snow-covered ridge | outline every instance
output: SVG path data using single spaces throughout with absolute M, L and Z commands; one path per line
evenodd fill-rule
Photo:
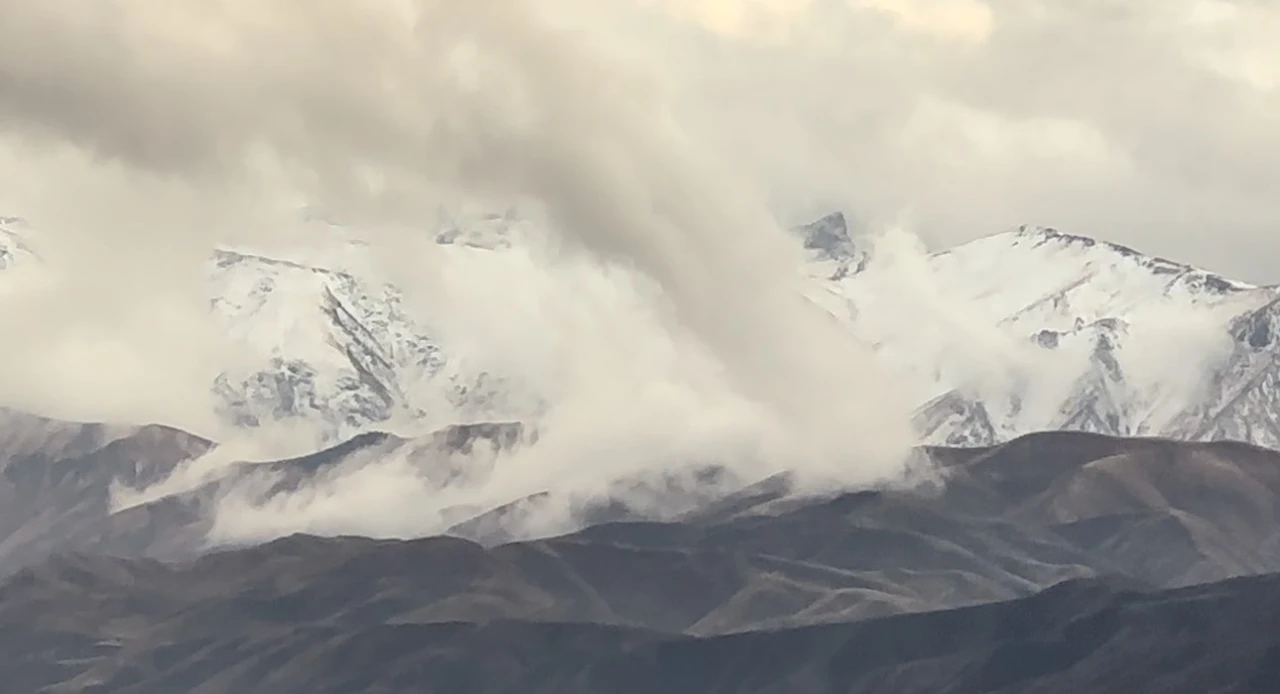
M 406 413 L 409 403 L 399 383 L 402 373 L 417 372 L 430 376 L 442 367 L 437 348 L 401 309 L 398 295 L 392 288 L 368 286 L 350 274 L 269 257 L 224 250 L 217 252 L 211 264 L 212 306 L 233 337 L 267 358 L 259 370 L 223 374 L 214 385 L 226 404 L 226 414 L 240 425 L 257 425 L 265 421 L 294 418 L 317 419 L 343 433 Z
M 1280 369 L 1280 363 L 1262 345 L 1259 313 L 1276 304 L 1277 290 L 1231 280 L 1189 265 L 1147 256 L 1131 248 L 1041 227 L 1021 227 L 930 256 L 929 263 L 938 286 L 946 287 L 954 304 L 968 307 L 1010 338 L 1024 338 L 1034 347 L 1003 386 L 992 388 L 990 383 L 959 383 L 928 401 L 919 411 L 918 426 L 932 443 L 988 444 L 1034 430 L 1067 429 L 1126 435 L 1153 435 L 1192 439 L 1237 438 L 1268 446 L 1280 446 L 1280 426 L 1265 412 L 1280 411 L 1280 395 L 1269 381 Z
M 1049 322 L 1054 329 L 1067 329 L 1078 322 L 1089 323 L 1105 318 L 1121 317 L 1161 299 L 1179 303 L 1218 303 L 1258 288 L 1186 265 L 1144 255 L 1124 246 L 1060 232 L 1051 228 L 1026 226 L 980 239 L 934 255 L 930 261 L 942 284 L 989 309 L 993 318 L 1008 324 Z
M 840 317 L 903 376 L 899 381 L 919 403 L 917 427 L 930 443 L 985 445 L 1037 430 L 1067 429 L 1129 435 L 1156 435 L 1198 439 L 1237 438 L 1269 446 L 1280 446 L 1280 426 L 1266 412 L 1280 411 L 1280 393 L 1270 379 L 1280 378 L 1280 365 L 1268 351 L 1280 311 L 1276 289 L 1235 281 L 1190 265 L 1146 255 L 1132 248 L 1044 227 L 1021 226 L 939 252 L 927 252 L 908 236 L 848 239 L 843 218 L 834 215 L 801 229 L 822 290 L 812 297 Z
M 1185 264 L 1148 256 L 1123 246 L 1042 227 L 1019 227 L 940 252 L 927 252 L 909 237 L 853 237 L 844 216 L 837 213 L 795 230 L 806 252 L 812 297 L 902 374 L 901 385 L 920 404 L 916 424 L 930 443 L 988 444 L 1042 428 L 1203 439 L 1236 438 L 1271 447 L 1280 445 L 1280 353 L 1280 296 L 1276 289 L 1237 282 Z M 208 264 L 212 311 L 258 361 L 227 370 L 214 385 L 228 419 L 245 427 L 295 419 L 318 424 L 334 438 L 447 411 L 450 417 L 484 418 L 504 392 L 504 374 L 475 374 L 438 339 L 431 315 L 410 310 L 396 288 L 352 265 L 227 249 L 216 252 Z M 435 238 L 443 252 L 465 254 L 505 253 L 518 246 L 527 221 L 508 213 L 442 221 Z M 24 222 L 0 218 L 0 267 L 30 258 Z M 344 237 L 333 258 L 359 255 L 363 247 Z
M 458 359 L 446 360 L 430 326 L 405 308 L 400 291 L 370 274 L 348 270 L 345 266 L 365 267 L 366 242 L 329 220 L 320 219 L 313 245 L 295 256 L 227 248 L 216 250 L 206 265 L 211 311 L 242 351 L 212 385 L 227 421 L 242 426 L 300 423 L 331 441 L 394 422 L 418 422 L 425 414 L 439 414 L 446 423 L 484 409 L 494 389 L 487 374 L 467 372 Z M 38 232 L 20 218 L 0 217 L 0 270 L 19 267 L 39 270 L 40 261 L 28 242 Z
M 1157 275 L 1173 275 L 1185 279 L 1184 284 L 1202 288 L 1212 292 L 1222 293 L 1258 288 L 1254 285 L 1232 280 L 1190 265 L 1158 257 L 1145 255 L 1127 246 L 1083 236 L 1064 233 L 1053 228 L 1024 225 L 1013 231 L 1019 237 L 1032 239 L 1035 245 L 1056 244 L 1060 247 L 1078 246 L 1087 249 L 1097 248 L 1131 260 L 1137 266 L 1147 268 Z
M 210 280 L 213 310 L 236 341 L 263 358 L 257 367 L 224 373 L 214 385 L 228 419 L 243 427 L 297 419 L 320 426 L 328 439 L 337 439 L 394 421 L 413 422 L 447 407 L 454 417 L 483 414 L 495 387 L 485 373 L 467 373 L 456 356 L 447 357 L 426 320 L 408 310 L 398 288 L 354 272 L 258 254 L 218 249 L 210 263 Z

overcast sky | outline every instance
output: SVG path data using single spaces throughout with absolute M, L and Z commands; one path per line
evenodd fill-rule
M 93 393 L 131 393 L 149 412 L 130 411 L 125 420 L 151 421 L 157 406 L 201 394 L 239 346 L 188 326 L 208 319 L 208 297 L 200 282 L 211 246 L 230 241 L 281 241 L 281 220 L 300 202 L 319 203 L 368 228 L 381 268 L 424 313 L 440 318 L 440 304 L 465 303 L 464 293 L 439 285 L 439 249 L 420 228 L 460 195 L 533 203 L 564 257 L 586 258 L 598 269 L 622 264 L 646 279 L 642 293 L 659 307 L 660 320 L 632 323 L 662 344 L 688 345 L 673 357 L 706 378 L 667 378 L 666 356 L 648 358 L 632 339 L 621 352 L 600 325 L 567 343 L 553 359 L 590 367 L 556 403 L 567 412 L 605 412 L 629 428 L 647 420 L 622 406 L 610 376 L 624 370 L 644 390 L 671 384 L 694 412 L 728 391 L 757 410 L 789 440 L 781 449 L 846 476 L 854 459 L 863 478 L 898 469 L 912 442 L 905 403 L 896 403 L 873 356 L 828 315 L 802 298 L 800 244 L 779 230 L 770 208 L 773 178 L 720 151 L 736 137 L 708 145 L 705 124 L 728 104 L 695 89 L 675 50 L 690 36 L 696 61 L 719 42 L 721 15 L 707 15 L 710 25 L 632 2 L 399 0 L 369 3 L 325 0 L 0 0 L 0 134 L 7 151 L 0 191 L 49 241 L 59 282 L 3 307 L 12 359 L 0 360 L 0 388 L 50 397 L 55 379 L 67 394 L 89 390 L 59 349 L 96 339 L 129 360 L 98 369 Z M 531 287 L 519 277 L 503 277 L 510 310 Z M 590 440 L 602 426 L 580 416 L 574 420 Z M 555 334 L 566 328 L 552 317 L 534 330 Z M 547 274 L 572 282 L 549 257 Z M 736 135 L 753 142 L 759 135 L 735 124 Z M 523 353 L 524 339 L 496 347 Z M 163 383 L 163 393 L 147 393 L 143 382 Z
M 602 54 L 619 55 L 672 94 L 669 107 L 688 136 L 713 146 L 722 160 L 757 182 L 779 214 L 793 221 L 838 206 L 873 226 L 906 220 L 934 246 L 949 245 L 1020 223 L 1037 223 L 1120 242 L 1250 280 L 1280 282 L 1280 40 L 1280 3 L 1264 0 L 551 0 L 532 4 L 544 15 L 573 27 Z M 19 63 L 42 49 L 44 37 L 14 34 L 0 66 L 0 104 L 12 113 L 18 100 L 68 100 L 32 80 Z M 150 13 L 170 40 L 199 41 L 197 23 L 183 20 L 182 2 L 99 1 L 97 15 Z M 0 0 L 0 13 L 13 17 L 73 11 L 75 0 Z M 72 27 L 118 56 L 137 37 L 92 26 L 93 12 Z M 74 89 L 103 89 L 114 78 L 108 65 Z M 276 1 L 265 4 L 311 14 L 314 3 Z M 11 156 L 5 167 L 11 177 L 29 167 Z M 75 67 L 72 56 L 55 56 L 63 69 Z M 75 118 L 90 121 L 101 114 L 82 111 Z M 121 89 L 121 103 L 137 96 Z M 248 6 L 226 0 L 219 7 Z
M 664 0 L 668 12 L 707 31 L 681 33 L 658 21 L 650 33 L 633 31 L 638 53 L 662 44 L 665 71 L 688 89 L 681 102 L 704 118 L 706 136 L 721 138 L 724 152 L 765 177 L 786 205 L 836 203 L 879 223 L 905 213 L 933 245 L 948 245 L 1019 223 L 1050 225 L 1127 244 L 1258 282 L 1280 282 L 1280 45 L 1280 2 L 1256 0 Z

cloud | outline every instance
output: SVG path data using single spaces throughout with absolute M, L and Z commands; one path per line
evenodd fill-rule
M 72 189 L 75 215 L 54 217 L 54 204 L 39 206 L 60 241 L 62 267 L 84 269 L 54 298 L 69 305 L 57 321 L 147 346 L 161 334 L 159 307 L 179 296 L 195 317 L 199 267 L 210 248 L 231 238 L 265 242 L 277 237 L 281 211 L 301 200 L 317 201 L 370 230 L 383 268 L 425 306 L 444 297 L 466 302 L 465 290 L 448 295 L 449 278 L 420 227 L 441 205 L 467 197 L 520 202 L 557 235 L 550 242 L 560 254 L 603 268 L 644 307 L 563 308 L 542 327 L 560 340 L 540 353 L 521 351 L 536 325 L 510 332 L 482 358 L 550 366 L 565 379 L 538 448 L 537 484 L 565 482 L 553 473 L 608 458 L 588 476 L 595 484 L 641 466 L 672 466 L 769 442 L 771 464 L 802 468 L 824 482 L 857 485 L 898 475 L 912 440 L 904 407 L 867 353 L 836 323 L 801 297 L 800 253 L 746 177 L 700 146 L 679 120 L 662 71 L 578 39 L 551 15 L 569 6 L 417 0 L 367 7 L 337 0 L 184 2 L 55 0 L 36 5 L 5 0 L 0 7 L 0 125 L 50 171 L 62 166 L 105 188 Z M 211 362 L 180 349 L 181 328 L 155 347 L 178 362 L 169 373 L 202 372 Z M 69 302 L 88 294 L 107 321 L 76 319 Z M 465 306 L 454 303 L 452 325 L 465 334 Z M 560 302 L 574 299 L 559 284 L 548 291 Z M 135 392 L 159 395 L 136 374 Z M 470 336 L 481 343 L 485 326 L 471 325 Z M 47 187 L 29 198 L 50 201 Z M 508 281 L 509 293 L 531 288 Z
M 1269 4 L 1188 0 L 1074 3 L 1063 0 L 812 0 L 807 2 L 611 0 L 469 2 L 410 0 L 367 6 L 332 0 L 110 0 L 0 0 L 0 128 L 7 134 L 0 172 L 7 200 L 49 229 L 67 283 L 13 319 L 18 354 L 47 357 L 38 373 L 50 373 L 70 352 L 45 349 L 93 335 L 141 358 L 90 383 L 135 415 L 147 398 L 168 403 L 200 382 L 233 350 L 197 320 L 199 264 L 212 246 L 229 238 L 263 241 L 278 237 L 283 212 L 315 200 L 376 232 L 380 264 L 423 307 L 466 280 L 454 279 L 419 228 L 441 206 L 469 197 L 520 203 L 558 234 L 555 251 L 628 278 L 595 290 L 618 296 L 564 312 L 568 285 L 543 286 L 547 300 L 504 326 L 486 325 L 455 303 L 450 323 L 459 340 L 494 345 L 484 359 L 567 375 L 561 410 L 606 431 L 630 457 L 680 423 L 691 432 L 683 455 L 754 440 L 736 432 L 777 427 L 816 472 L 854 481 L 896 474 L 910 438 L 902 406 L 870 357 L 799 296 L 796 249 L 777 228 L 838 207 L 877 230 L 908 212 L 924 241 L 937 248 L 1028 221 L 1095 235 L 1253 280 L 1273 280 L 1280 216 L 1270 198 L 1280 179 L 1276 48 L 1280 10 Z M 10 367 L 0 384 L 39 391 L 41 380 Z M 468 297 L 504 316 L 500 295 L 484 290 Z M 531 315 L 549 315 L 549 332 L 572 340 L 538 336 Z M 80 348 L 77 358 L 109 355 Z M 565 451 L 558 461 L 590 459 Z
M 988 4 L 979 0 L 851 0 L 850 4 L 856 8 L 866 8 L 883 11 L 893 16 L 900 27 L 908 31 L 968 41 L 981 41 L 986 39 L 993 29 L 993 11 Z
M 892 222 L 904 211 L 912 212 L 917 231 L 936 249 L 1022 223 L 1042 224 L 1100 237 L 1255 282 L 1276 282 L 1277 270 L 1269 260 L 1280 248 L 1279 215 L 1268 200 L 1280 168 L 1267 154 L 1279 144 L 1273 115 L 1280 111 L 1280 54 L 1271 38 L 1280 27 L 1280 8 L 1272 3 L 1195 0 L 1077 3 L 1060 0 L 995 0 L 975 1 L 791 2 L 775 13 L 767 3 L 736 2 L 742 14 L 759 18 L 755 32 L 701 31 L 667 3 L 672 21 L 606 21 L 628 3 L 605 3 L 592 27 L 627 27 L 613 39 L 669 76 L 683 120 L 739 170 L 750 172 L 778 209 L 797 221 L 837 206 L 877 228 Z
M 1170 299 L 1141 307 L 1132 313 L 1116 356 L 1127 386 L 1136 393 L 1135 401 L 1145 408 L 1146 425 L 1149 431 L 1158 431 L 1167 426 L 1180 414 L 1179 403 L 1196 403 L 1213 393 L 1213 374 L 1231 359 L 1238 346 L 1231 339 L 1228 312 L 1190 311 Z
M 698 494 L 708 497 L 763 478 L 792 461 L 804 480 L 831 479 L 804 475 L 811 468 L 802 457 L 787 458 L 781 444 L 790 439 L 776 429 L 776 420 L 740 398 L 674 381 L 649 378 L 636 387 L 620 378 L 610 383 L 628 398 L 606 410 L 605 403 L 580 398 L 557 408 L 540 425 L 537 443 L 495 456 L 482 449 L 469 454 L 414 455 L 408 447 L 370 459 L 358 459 L 344 463 L 341 469 L 292 493 L 265 496 L 266 481 L 252 481 L 228 489 L 219 499 L 210 542 L 258 541 L 297 531 L 321 534 L 354 533 L 385 537 L 407 537 L 444 533 L 454 524 L 513 503 L 523 511 L 505 530 L 520 535 L 545 535 L 570 531 L 582 522 L 582 511 L 590 504 L 615 499 L 656 517 L 685 510 L 688 499 Z M 847 475 L 839 483 L 863 485 L 879 483 L 885 472 L 853 469 L 864 476 L 857 480 Z M 695 475 L 704 466 L 723 464 L 727 472 L 710 482 Z M 468 470 L 467 477 L 454 477 L 441 470 Z M 647 485 L 659 485 L 667 493 L 655 495 Z
M 865 268 L 849 289 L 856 303 L 853 325 L 862 334 L 887 346 L 886 362 L 891 360 L 910 374 L 894 380 L 900 383 L 915 383 L 927 389 L 913 394 L 913 403 L 928 402 L 940 384 L 994 394 L 1006 393 L 1026 374 L 1053 373 L 1053 366 L 1062 367 L 1064 359 L 1051 366 L 1042 351 L 1034 347 L 1026 336 L 999 326 L 989 308 L 945 285 L 946 274 L 939 272 L 919 238 L 898 226 L 867 240 L 868 260 Z
M 679 21 L 692 23 L 714 34 L 738 40 L 784 40 L 795 27 L 809 21 L 812 15 L 820 10 L 834 8 L 845 11 L 881 13 L 883 19 L 890 19 L 895 27 L 908 32 L 971 41 L 984 39 L 992 28 L 993 10 L 981 0 L 847 0 L 843 4 L 810 0 L 649 0 L 641 5 L 650 10 L 658 10 Z

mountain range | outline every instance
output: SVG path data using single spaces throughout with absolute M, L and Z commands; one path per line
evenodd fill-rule
M 110 503 L 113 480 L 141 483 L 163 477 L 213 444 L 174 429 L 67 423 L 4 412 L 0 521 L 0 669 L 18 692 L 319 692 L 797 692 L 802 691 L 1039 692 L 1269 692 L 1280 683 L 1280 646 L 1271 627 L 1280 612 L 1280 453 L 1239 443 L 1120 438 L 1080 432 L 1035 433 L 995 447 L 923 449 L 946 483 L 841 493 L 797 494 L 785 474 L 717 493 L 679 515 L 658 520 L 603 498 L 580 529 L 566 535 L 510 541 L 509 507 L 465 510 L 445 535 L 409 540 L 300 535 L 229 544 L 207 542 L 221 493 L 255 477 L 264 503 L 304 491 L 337 467 L 365 465 L 407 445 L 424 475 L 450 476 L 449 453 L 514 445 L 523 434 L 515 424 L 454 427 L 416 442 L 370 433 L 304 458 L 236 465 L 193 489 L 120 508 Z
M 263 580 L 254 555 L 213 557 L 187 571 L 136 563 L 65 561 L 17 577 L 0 588 L 0 623 L 6 640 L 0 665 L 18 691 L 153 694 L 173 692 L 527 692 L 780 694 L 812 691 L 933 693 L 1092 692 L 1221 692 L 1263 694 L 1280 685 L 1280 647 L 1272 625 L 1280 615 L 1275 574 L 1174 590 L 1150 591 L 1114 580 L 1067 581 L 1032 597 L 960 609 L 841 623 L 708 636 L 606 624 L 499 619 L 429 622 L 390 587 L 384 595 L 346 613 L 322 608 L 351 595 L 340 582 L 360 573 L 361 548 L 300 538 L 271 547 L 278 564 L 305 564 L 319 552 L 346 559 L 337 576 L 320 575 L 308 590 L 295 590 Z M 398 564 L 425 567 L 445 556 L 456 560 L 463 547 L 401 547 Z M 298 573 L 273 564 L 284 582 Z M 642 609 L 648 595 L 635 597 L 632 609 Z M 436 587 L 419 580 L 423 593 Z
M 1272 414 L 1280 403 L 1280 348 L 1275 321 L 1280 309 L 1280 289 L 1250 285 L 1114 244 L 1039 227 L 1021 227 L 939 252 L 927 252 L 899 239 L 851 236 L 844 215 L 834 214 L 795 230 L 808 252 L 809 295 L 898 370 L 905 393 L 917 404 L 916 423 L 924 444 L 989 445 L 1040 430 L 1077 430 L 1123 436 L 1159 436 L 1190 440 L 1236 440 L 1280 447 L 1280 422 Z M 504 391 L 521 376 L 476 370 L 437 333 L 431 314 L 408 309 L 399 290 L 378 278 L 367 263 L 316 263 L 222 248 L 209 261 L 209 286 L 213 310 L 225 328 L 253 357 L 250 367 L 228 368 L 213 385 L 226 420 L 242 427 L 291 420 L 315 424 L 328 442 L 450 409 L 447 419 L 481 420 L 530 414 L 502 406 Z M 441 225 L 436 241 L 455 263 L 481 263 L 520 244 L 523 221 L 509 213 Z M 0 267 L 39 262 L 26 238 L 32 227 L 16 218 L 0 218 Z M 363 247 L 332 224 L 313 220 L 321 240 L 340 247 L 328 257 L 361 256 Z
M 551 487 L 475 503 L 446 503 L 449 489 L 521 461 L 505 453 L 539 443 L 535 417 L 504 418 L 521 375 L 481 371 L 438 333 L 432 315 L 357 261 L 362 245 L 335 224 L 313 219 L 338 249 L 332 263 L 224 247 L 208 261 L 212 313 L 256 361 L 222 373 L 212 385 L 227 422 L 251 437 L 257 427 L 296 421 L 319 427 L 322 450 L 284 459 L 241 459 L 225 444 L 166 425 L 66 421 L 0 408 L 0 669 L 16 692 L 444 692 L 1268 692 L 1280 689 L 1280 645 L 1271 628 L 1280 608 L 1280 421 L 1276 417 L 1278 289 L 1242 283 L 1105 242 L 1043 228 L 1021 227 L 941 252 L 928 252 L 906 235 L 854 236 L 840 214 L 795 229 L 806 295 L 875 352 L 917 407 L 919 477 L 854 491 L 803 487 L 790 472 L 753 480 L 696 460 L 679 480 L 626 474 L 591 498 L 564 499 Z M 523 221 L 510 213 L 441 227 L 435 243 L 456 262 L 484 264 L 520 249 Z M 343 496 L 330 484 L 391 466 L 420 498 L 421 514 L 401 505 L 396 523 L 374 522 L 382 496 Z M 39 234 L 19 218 L 1 218 L 0 268 L 40 271 Z M 439 419 L 454 420 L 422 436 L 386 433 L 397 423 Z M 317 503 L 342 510 L 342 525 L 313 525 L 302 511 Z M 571 509 L 567 525 L 531 524 L 553 504 Z M 638 502 L 661 497 L 663 510 Z

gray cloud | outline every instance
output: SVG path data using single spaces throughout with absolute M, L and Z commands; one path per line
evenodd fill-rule
M 538 10 L 640 65 L 664 92 L 681 128 L 758 185 L 789 222 L 838 205 L 877 225 L 906 212 L 933 246 L 949 245 L 1022 222 L 1049 224 L 1122 242 L 1258 282 L 1276 279 L 1267 257 L 1280 248 L 1275 207 L 1268 198 L 1280 177 L 1272 152 L 1280 145 L 1280 52 L 1272 38 L 1280 27 L 1280 9 L 1271 3 L 1188 0 L 1077 3 L 1052 0 L 888 0 L 688 2 L 554 0 Z M 163 168 L 197 169 L 241 160 L 255 144 L 274 143 L 326 175 L 332 195 L 370 188 L 347 157 L 357 150 L 421 173 L 424 155 L 452 142 L 452 156 L 433 156 L 436 166 L 493 170 L 481 152 L 450 137 L 463 123 L 519 114 L 527 127 L 576 129 L 579 117 L 617 118 L 607 111 L 653 100 L 589 51 L 560 58 L 599 89 L 588 101 L 554 93 L 548 80 L 531 96 L 525 69 L 552 69 L 534 45 L 516 41 L 476 52 L 469 67 L 459 28 L 485 10 L 418 6 L 433 15 L 429 27 L 394 26 L 383 14 L 359 15 L 336 4 L 242 3 L 104 3 L 94 13 L 66 0 L 35 5 L 6 0 L 0 117 L 61 136 L 72 131 L 99 151 Z M 729 23 L 697 8 L 734 6 L 759 13 L 759 23 L 730 33 L 709 31 L 696 21 Z M 461 88 L 455 70 L 470 69 L 489 85 L 482 99 L 421 102 L 428 95 Z M 944 30 L 983 7 L 986 33 L 953 35 Z M 450 60 L 426 70 L 421 59 L 433 53 Z M 500 18 L 507 30 L 523 21 L 516 12 Z M 627 99 L 598 98 L 611 92 L 633 92 Z M 553 113 L 547 103 L 575 104 Z
M 1280 248 L 1280 214 L 1270 199 L 1280 173 L 1274 154 L 1280 144 L 1280 51 L 1272 38 L 1280 28 L 1280 7 L 1272 3 L 1187 0 L 1125 2 L 864 0 L 860 2 L 796 3 L 784 38 L 761 35 L 758 40 L 656 29 L 637 43 L 669 41 L 670 71 L 684 87 L 682 102 L 723 154 L 753 172 L 797 219 L 830 205 L 842 205 L 875 224 L 906 214 L 934 247 L 948 246 L 1021 223 L 1045 224 L 1112 240 L 1257 282 L 1280 282 L 1280 270 L 1271 259 Z M 987 8 L 990 29 L 979 37 L 906 28 L 883 8 L 912 8 L 921 17 L 962 6 Z M 937 31 L 958 24 L 940 19 Z
M 10 131 L 54 145 L 71 145 L 147 176 L 169 177 L 208 194 L 203 205 L 178 210 L 193 218 L 209 213 L 219 223 L 189 230 L 178 217 L 150 227 L 164 237 L 129 235 L 130 243 L 170 248 L 188 270 L 231 221 L 219 204 L 246 218 L 261 212 L 254 191 L 289 192 L 315 199 L 367 222 L 403 226 L 424 218 L 451 189 L 500 198 L 531 197 L 568 242 L 606 261 L 631 267 L 657 281 L 669 310 L 668 329 L 691 334 L 726 372 L 728 388 L 769 408 L 793 439 L 791 449 L 835 477 L 891 475 L 911 442 L 905 407 L 895 404 L 868 355 L 827 316 L 800 298 L 797 249 L 737 175 L 697 147 L 665 105 L 662 79 L 649 80 L 643 67 L 612 59 L 543 21 L 520 2 L 478 3 L 426 0 L 385 5 L 376 11 L 342 2 L 109 2 L 86 7 L 72 0 L 39 4 L 0 2 L 0 102 Z M 408 263 L 404 235 L 383 235 L 384 256 L 407 281 L 424 269 Z M 592 407 L 618 408 L 619 393 L 583 386 Z M 115 293 L 119 307 L 144 299 L 145 289 Z M 249 229 L 268 234 L 261 221 Z
M 1228 60 L 1251 49 L 1262 51 L 1273 81 L 1280 66 L 1280 52 L 1254 32 L 1261 25 L 1280 29 L 1280 10 L 1260 4 L 1236 3 L 1233 17 L 1214 23 L 1192 20 L 1194 8 L 1208 3 L 1176 3 L 1082 4 L 1050 21 L 1021 17 L 997 28 L 981 58 L 955 62 L 947 78 L 952 92 L 973 106 L 1018 119 L 1056 118 L 1084 125 L 1098 133 L 1111 153 L 1112 164 L 1099 173 L 1114 184 L 1073 202 L 1080 212 L 1063 211 L 1061 224 L 1089 225 L 1088 231 L 1206 264 L 1252 279 L 1275 281 L 1279 269 L 1257 261 L 1260 250 L 1275 249 L 1276 210 L 1265 199 L 1280 181 L 1280 165 L 1263 153 L 1280 147 L 1280 101 L 1273 83 L 1265 90 L 1249 82 L 1247 73 L 1232 74 Z M 1076 182 L 1069 179 L 1060 186 L 1070 191 Z
M 795 250 L 777 227 L 840 206 L 875 228 L 904 219 L 933 246 L 951 245 L 1022 222 L 1044 223 L 1121 242 L 1252 280 L 1274 281 L 1278 212 L 1268 196 L 1280 176 L 1277 80 L 1280 12 L 1273 4 L 1200 0 L 796 0 L 546 0 L 536 3 L 404 0 L 371 8 L 337 0 L 42 0 L 0 0 L 0 126 L 5 134 L 1 197 L 48 228 L 70 284 L 44 299 L 55 310 L 23 312 L 26 353 L 45 353 L 49 340 L 67 341 L 67 322 L 165 356 L 166 382 L 199 384 L 227 348 L 182 351 L 183 330 L 156 331 L 157 307 L 195 312 L 200 261 L 216 242 L 275 237 L 282 210 L 312 200 L 386 233 L 379 237 L 382 261 L 397 280 L 427 299 L 440 290 L 423 237 L 395 231 L 433 217 L 439 203 L 467 196 L 532 199 L 570 249 L 584 250 L 598 263 L 638 270 L 661 286 L 662 309 L 597 340 L 578 322 L 569 360 L 578 365 L 539 474 L 609 454 L 633 471 L 646 447 L 706 408 L 722 414 L 745 407 L 726 392 L 768 405 L 774 420 L 751 414 L 702 421 L 670 458 L 744 442 L 743 430 L 779 424 L 820 473 L 864 480 L 895 474 L 909 438 L 904 411 L 866 354 L 796 295 Z M 633 402 L 620 397 L 655 379 L 680 386 Z

